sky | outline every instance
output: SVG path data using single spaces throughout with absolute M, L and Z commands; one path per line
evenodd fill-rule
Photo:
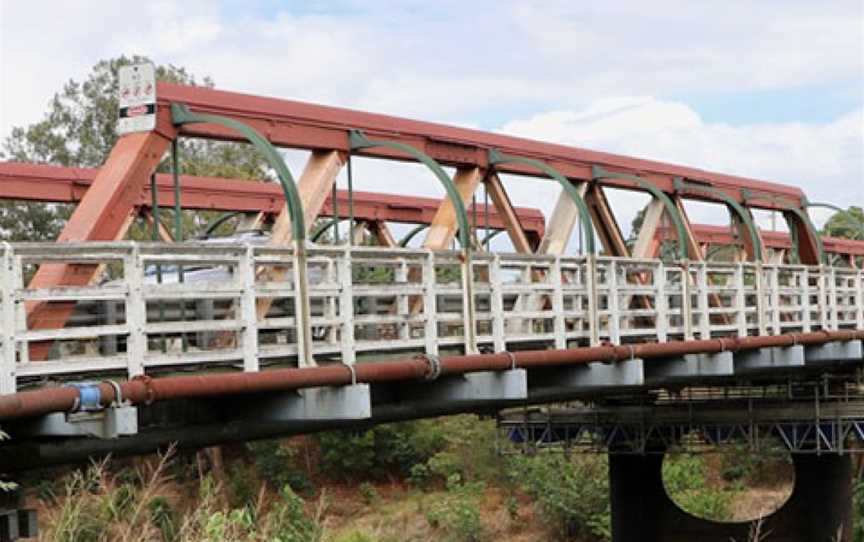
M 158 63 L 181 65 L 197 76 L 212 76 L 217 88 L 336 105 L 472 127 L 583 147 L 644 157 L 799 186 L 813 199 L 843 205 L 864 205 L 864 0 L 689 1 L 685 0 L 618 1 L 378 1 L 258 0 L 125 2 L 96 0 L 67 2 L 0 0 L 0 139 L 14 127 L 39 120 L 52 94 L 68 79 L 82 80 L 95 62 L 122 54 L 145 54 Z M 405 166 L 396 172 L 378 163 L 358 166 L 362 189 L 443 194 L 420 168 Z M 539 207 L 548 213 L 556 194 L 552 186 L 507 179 L 515 203 Z M 631 215 L 645 202 L 638 197 L 612 194 L 612 205 Z M 701 221 L 725 220 L 725 210 L 695 209 Z M 287 153 L 294 168 L 302 167 L 302 155 Z M 814 211 L 817 224 L 828 214 Z

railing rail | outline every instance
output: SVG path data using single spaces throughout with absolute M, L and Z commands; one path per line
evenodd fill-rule
M 819 266 L 710 262 L 664 263 L 659 260 L 603 257 L 478 253 L 465 266 L 460 252 L 393 248 L 308 245 L 306 256 L 311 335 L 310 344 L 300 344 L 305 334 L 296 332 L 296 295 L 293 270 L 299 263 L 292 248 L 241 244 L 116 242 L 65 244 L 0 244 L 0 350 L 1 354 L 0 393 L 10 393 L 31 379 L 67 378 L 80 374 L 120 372 L 132 377 L 157 368 L 227 364 L 251 372 L 273 363 L 295 363 L 300 351 L 310 351 L 317 361 L 351 364 L 372 351 L 471 351 L 477 348 L 499 351 L 527 345 L 560 349 L 603 342 L 621 343 L 864 328 L 864 270 Z M 102 267 L 104 280 L 97 285 L 27 290 L 25 280 L 45 261 Z M 28 329 L 27 307 L 46 302 L 75 304 L 74 316 L 61 329 Z M 52 341 L 48 360 L 30 360 L 32 343 Z M 470 269 L 475 321 L 467 321 L 465 272 Z M 263 318 L 256 309 L 265 297 L 274 302 Z M 275 266 L 286 271 L 277 282 L 267 271 Z

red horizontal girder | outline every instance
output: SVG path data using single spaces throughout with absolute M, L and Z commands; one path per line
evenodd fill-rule
M 80 201 L 98 173 L 99 169 L 75 168 L 0 161 L 0 199 L 10 199 L 68 203 Z M 181 204 L 184 209 L 278 213 L 284 205 L 283 191 L 278 184 L 243 180 L 183 175 L 181 179 Z M 430 223 L 440 204 L 439 198 L 415 197 L 360 191 L 354 191 L 354 214 L 357 219 L 423 224 Z M 545 221 L 542 211 L 518 206 L 515 210 L 526 235 L 539 240 L 545 232 Z M 159 205 L 167 207 L 174 205 L 173 180 L 169 174 L 157 174 L 157 182 Z M 341 216 L 348 217 L 348 192 L 340 189 L 337 193 L 337 210 Z M 149 185 L 138 192 L 134 205 L 141 207 L 150 207 L 152 200 Z M 505 228 L 500 213 L 490 204 L 489 215 L 489 227 L 495 229 Z M 332 198 L 328 196 L 321 214 L 325 216 L 333 216 Z M 477 227 L 485 226 L 484 206 L 477 205 Z M 469 205 L 469 213 L 474 212 Z
M 729 227 L 700 224 L 693 224 L 691 228 L 697 242 L 712 245 L 728 245 L 740 243 L 740 239 L 736 235 Z M 834 254 L 858 256 L 864 256 L 864 241 L 852 240 L 838 237 L 822 236 L 823 245 L 826 252 Z M 792 239 L 788 233 L 768 230 L 759 230 L 765 246 L 777 249 L 792 249 Z M 665 240 L 673 240 L 677 237 L 675 230 L 666 226 L 658 228 L 658 237 Z
M 751 201 L 751 205 L 766 208 L 782 208 L 776 197 L 799 205 L 804 193 L 796 187 L 659 162 L 463 128 L 347 109 L 196 87 L 160 83 L 157 92 L 159 107 L 159 125 L 170 129 L 170 103 L 184 103 L 197 112 L 228 116 L 247 123 L 263 134 L 275 145 L 295 148 L 348 150 L 348 131 L 357 128 L 374 137 L 381 137 L 415 146 L 442 163 L 453 166 L 488 166 L 487 151 L 492 148 L 514 155 L 543 160 L 566 176 L 584 180 L 591 179 L 591 166 L 598 165 L 615 172 L 638 175 L 670 194 L 674 191 L 673 178 L 682 177 L 707 183 L 742 203 L 746 200 L 743 188 L 769 198 Z M 191 136 L 224 140 L 240 140 L 239 135 L 226 128 L 210 124 L 191 124 L 182 126 L 181 133 Z M 384 148 L 363 149 L 359 154 L 390 159 L 408 159 L 400 151 Z M 499 171 L 519 174 L 538 175 L 532 168 L 518 164 L 495 166 Z M 603 180 L 604 185 L 634 189 L 635 183 L 622 179 Z M 715 198 L 708 194 L 688 194 L 688 197 L 710 200 Z

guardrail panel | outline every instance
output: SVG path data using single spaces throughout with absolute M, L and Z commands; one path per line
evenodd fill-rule
M 375 247 L 309 246 L 306 255 L 311 343 L 299 344 L 295 252 L 289 247 L 211 244 L 107 243 L 33 244 L 0 245 L 0 350 L 2 357 L 0 392 L 14 392 L 20 379 L 124 371 L 130 377 L 163 367 L 229 364 L 250 372 L 263 369 L 261 364 L 295 364 L 304 347 L 323 360 L 355 363 L 359 354 L 384 351 L 472 351 L 466 331 L 472 328 L 476 346 L 500 351 L 528 343 L 558 349 L 609 341 L 614 343 L 783 333 L 821 329 L 861 328 L 864 324 L 864 270 L 819 266 L 710 262 L 664 264 L 660 260 L 601 257 L 564 257 L 517 254 L 475 254 L 467 266 L 460 252 Z M 24 280 L 41 262 L 100 264 L 105 278 L 100 284 L 45 290 L 25 290 Z M 24 303 L 75 303 L 75 313 L 63 329 L 28 330 Z M 45 361 L 30 358 L 31 344 L 54 343 Z M 256 313 L 263 299 L 272 301 L 265 316 Z M 466 321 L 467 302 L 473 302 L 474 321 Z

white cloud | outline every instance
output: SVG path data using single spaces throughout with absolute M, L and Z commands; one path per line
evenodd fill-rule
M 830 122 L 738 125 L 705 122 L 689 104 L 650 96 L 729 95 L 757 90 L 839 85 L 857 94 L 864 93 L 864 53 L 861 0 L 839 0 L 826 4 L 805 0 L 774 2 L 657 0 L 653 2 L 574 2 L 567 0 L 539 2 L 339 2 L 340 9 L 266 9 L 267 4 L 236 2 L 223 5 L 203 0 L 163 0 L 153 3 L 90 0 L 86 3 L 0 0 L 0 139 L 14 126 L 37 121 L 51 96 L 69 78 L 81 80 L 96 61 L 121 54 L 147 54 L 159 62 L 183 66 L 198 77 L 211 76 L 220 88 L 359 108 L 457 124 L 494 126 L 507 118 L 520 118 L 503 126 L 505 131 L 593 148 L 643 156 L 799 185 L 815 199 L 864 203 L 860 109 Z M 388 183 L 382 168 L 374 167 L 375 188 L 392 188 L 425 191 L 439 188 L 416 172 Z M 550 208 L 552 198 L 543 191 L 518 189 L 517 201 Z M 530 117 L 525 111 L 548 111 Z
M 581 111 L 554 111 L 511 122 L 502 127 L 503 132 L 519 136 L 692 166 L 704 169 L 801 186 L 812 200 L 830 201 L 840 205 L 864 205 L 864 111 L 858 110 L 826 123 L 786 123 L 737 126 L 704 122 L 697 113 L 685 104 L 646 97 L 618 97 L 596 101 Z M 703 210 L 701 220 L 717 218 L 704 216 Z
M 858 0 L 838 0 L 827 6 L 807 0 L 789 0 L 779 10 L 774 3 L 737 0 L 710 3 L 663 0 L 652 2 L 474 2 L 398 3 L 339 2 L 338 8 L 276 11 L 255 3 L 162 0 L 153 4 L 99 0 L 82 3 L 0 0 L 0 117 L 0 136 L 14 125 L 35 121 L 53 91 L 70 77 L 80 78 L 99 59 L 124 53 L 150 54 L 157 62 L 180 64 L 199 76 L 211 75 L 221 87 L 464 123 L 477 122 L 476 115 L 493 110 L 499 119 L 510 109 L 530 102 L 536 110 L 559 108 L 580 109 L 600 97 L 623 95 L 680 96 L 689 93 L 723 93 L 841 83 L 863 92 L 862 5 Z

